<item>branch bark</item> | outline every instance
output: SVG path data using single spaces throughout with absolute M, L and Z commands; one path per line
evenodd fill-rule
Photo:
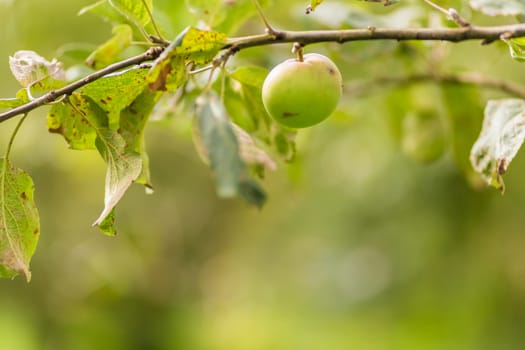
M 371 27 L 364 29 L 307 31 L 282 31 L 274 30 L 267 34 L 230 38 L 223 48 L 231 53 L 244 49 L 258 46 L 297 42 L 303 45 L 325 42 L 331 42 L 344 43 L 354 41 L 379 40 L 394 40 L 398 41 L 415 40 L 460 42 L 470 40 L 481 40 L 484 45 L 503 38 L 508 39 L 516 37 L 525 37 L 525 24 L 508 25 L 487 27 L 469 26 L 458 28 L 442 28 L 438 29 L 424 28 L 412 28 L 400 29 Z M 142 54 L 116 63 L 89 75 L 60 89 L 54 90 L 25 104 L 0 114 L 0 123 L 15 116 L 27 113 L 39 107 L 53 102 L 65 95 L 69 95 L 79 88 L 111 73 L 139 64 L 156 59 L 164 49 L 161 47 L 154 47 Z M 525 97 L 519 89 L 498 83 L 500 89 L 516 95 Z
M 113 64 L 91 74 L 66 86 L 56 90 L 51 91 L 25 104 L 0 114 L 0 122 L 5 121 L 15 116 L 27 113 L 43 105 L 51 103 L 55 101 L 62 96 L 70 94 L 81 87 L 107 75 L 132 66 L 148 61 L 153 60 L 159 56 L 163 49 L 160 47 L 153 47 L 144 53 L 127 59 Z
M 503 38 L 507 39 L 525 36 L 525 24 L 511 24 L 513 25 L 494 26 L 490 27 L 470 26 L 459 28 L 408 28 L 402 29 L 369 27 L 365 29 L 335 30 L 305 31 L 276 31 L 272 33 L 259 35 L 235 38 L 231 38 L 225 46 L 226 49 L 235 49 L 239 50 L 251 47 L 283 43 L 290 43 L 297 42 L 304 45 L 323 42 L 333 42 L 344 43 L 354 41 L 377 40 L 393 40 L 400 41 L 413 40 L 458 42 L 472 40 L 481 40 L 484 45 Z

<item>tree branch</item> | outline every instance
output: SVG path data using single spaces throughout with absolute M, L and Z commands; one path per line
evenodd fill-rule
M 163 50 L 161 47 L 152 47 L 144 53 L 110 65 L 85 77 L 59 89 L 51 91 L 25 104 L 0 114 L 0 123 L 20 114 L 25 114 L 43 105 L 51 103 L 55 101 L 61 96 L 70 94 L 81 87 L 86 85 L 100 78 L 125 68 L 139 64 L 144 62 L 153 60 L 158 57 Z
M 272 33 L 243 37 L 231 38 L 225 46 L 224 49 L 233 48 L 239 50 L 251 47 L 283 43 L 289 43 L 298 42 L 304 45 L 323 42 L 333 42 L 344 43 L 354 41 L 377 40 L 392 40 L 401 41 L 410 40 L 443 41 L 458 42 L 470 40 L 482 40 L 482 44 L 487 44 L 497 40 L 503 37 L 506 39 L 525 36 L 525 24 L 514 24 L 509 25 L 486 27 L 472 26 L 457 28 L 409 28 L 403 29 L 370 27 L 365 29 L 333 30 L 305 31 L 276 31 Z
M 379 40 L 394 40 L 401 41 L 410 40 L 443 41 L 458 42 L 470 40 L 481 40 L 484 45 L 503 38 L 507 39 L 518 37 L 525 37 L 525 24 L 508 25 L 487 27 L 469 26 L 458 28 L 443 28 L 439 29 L 423 28 L 413 28 L 399 29 L 370 27 L 366 29 L 308 31 L 281 31 L 275 30 L 265 34 L 234 38 L 230 38 L 223 48 L 226 52 L 226 58 L 239 50 L 252 47 L 285 43 L 298 43 L 302 45 L 325 42 L 331 42 L 344 43 L 354 41 Z M 109 74 L 128 67 L 156 59 L 164 49 L 161 47 L 153 47 L 144 53 L 111 65 L 87 76 L 62 88 L 51 91 L 25 104 L 0 114 L 0 123 L 15 116 L 27 113 L 41 106 L 55 101 L 62 96 L 70 94 L 81 87 Z M 492 84 L 515 95 L 525 97 L 521 88 L 507 83 Z

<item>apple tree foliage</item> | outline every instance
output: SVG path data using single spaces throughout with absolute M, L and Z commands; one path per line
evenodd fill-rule
M 271 25 L 272 12 L 264 13 L 271 0 L 185 0 L 188 15 L 194 18 L 194 24 L 173 38 L 165 38 L 162 23 L 157 18 L 169 18 L 169 14 L 159 12 L 153 0 L 100 0 L 79 10 L 81 15 L 94 15 L 113 25 L 107 40 L 81 58 L 84 70 L 66 66 L 56 59 L 49 60 L 30 50 L 15 52 L 9 59 L 10 69 L 22 88 L 13 97 L 0 99 L 0 122 L 17 115 L 20 119 L 0 162 L 0 277 L 12 278 L 20 273 L 30 280 L 29 265 L 40 235 L 39 214 L 33 198 L 34 188 L 32 179 L 24 170 L 17 168 L 10 156 L 17 130 L 32 109 L 48 104 L 47 131 L 62 136 L 71 150 L 92 150 L 99 153 L 106 165 L 105 194 L 101 213 L 94 223 L 104 234 L 115 235 L 115 208 L 133 182 L 143 185 L 148 193 L 153 190 L 148 163 L 144 132 L 152 114 L 158 115 L 167 110 L 173 115 L 182 109 L 192 109 L 194 142 L 198 153 L 211 170 L 219 197 L 237 196 L 258 207 L 262 207 L 267 197 L 260 183 L 265 171 L 276 169 L 276 158 L 293 162 L 295 150 L 294 138 L 297 131 L 278 124 L 268 115 L 262 103 L 261 90 L 270 67 L 250 65 L 231 68 L 228 60 L 239 51 L 255 46 L 291 42 L 291 38 L 305 38 L 300 46 L 318 42 L 343 42 L 336 29 L 329 32 L 314 31 L 301 37 L 299 32 L 276 31 Z M 503 175 L 522 144 L 525 136 L 525 94 L 521 88 L 494 80 L 459 75 L 455 76 L 418 76 L 384 82 L 391 84 L 408 84 L 424 79 L 443 83 L 442 94 L 449 119 L 443 120 L 437 110 L 398 99 L 395 91 L 385 100 L 392 112 L 392 128 L 401 140 L 399 149 L 419 160 L 428 161 L 437 159 L 447 147 L 451 149 L 459 168 L 467 174 L 476 174 L 486 183 L 504 191 Z M 431 1 L 412 2 L 401 0 L 366 0 L 368 6 L 417 7 L 449 18 L 450 27 L 456 26 L 457 37 L 443 37 L 443 40 L 457 41 L 479 39 L 488 43 L 498 40 L 506 43 L 510 51 L 508 59 L 525 60 L 525 28 L 519 24 L 525 17 L 525 0 L 464 0 L 461 5 L 489 16 L 499 16 L 516 26 L 502 33 L 499 38 L 487 37 L 462 18 L 456 10 L 444 8 Z M 398 39 L 401 59 L 413 60 L 403 28 L 388 30 L 394 18 L 362 12 L 363 2 L 356 7 L 357 0 L 337 1 L 348 10 L 349 16 L 339 29 L 354 30 L 357 36 L 351 41 L 374 39 Z M 482 126 L 471 115 L 484 112 L 471 109 L 478 97 L 472 85 L 500 89 L 513 97 L 487 101 Z M 306 0 L 300 14 L 304 16 L 329 8 L 331 0 Z M 237 30 L 249 20 L 260 25 L 262 31 L 242 37 L 236 37 Z M 422 28 L 425 32 L 423 40 L 440 40 L 440 29 Z M 130 48 L 143 50 L 144 54 L 135 59 L 129 57 Z M 350 77 L 343 77 L 344 85 L 351 84 Z M 480 127 L 482 132 L 472 146 Z M 410 39 L 421 39 L 417 32 Z

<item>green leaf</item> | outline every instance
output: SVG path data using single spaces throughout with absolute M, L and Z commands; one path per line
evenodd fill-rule
M 257 130 L 262 122 L 268 130 L 271 124 L 271 119 L 263 105 L 262 98 L 262 85 L 268 73 L 266 69 L 259 67 L 242 67 L 231 73 L 231 77 L 240 83 L 241 83 L 241 95 L 246 108 L 246 112 L 251 118 L 256 130 Z
M 79 16 L 88 13 L 93 14 L 114 25 L 127 24 L 133 28 L 133 36 L 142 40 L 144 39 L 145 30 L 144 29 L 144 24 L 132 14 L 128 13 L 125 8 L 121 8 L 108 0 L 102 0 L 85 7 L 79 11 Z M 137 0 L 136 3 L 142 3 L 142 0 Z M 140 4 L 136 5 L 140 7 Z
M 470 0 L 471 7 L 484 13 L 491 16 L 506 15 L 516 15 L 525 14 L 525 1 L 521 0 Z
M 97 70 L 101 69 L 114 62 L 124 49 L 125 49 L 131 44 L 133 33 L 132 28 L 126 24 L 122 24 L 114 27 L 112 31 L 114 36 L 101 45 L 93 52 L 89 56 L 86 60 L 87 65 Z
M 208 63 L 213 59 L 224 45 L 227 39 L 226 35 L 216 32 L 199 30 L 194 28 L 188 27 L 170 44 L 156 61 L 150 71 L 147 79 L 151 90 L 156 91 L 160 90 L 167 91 L 175 91 L 187 78 L 186 64 L 190 62 L 196 65 L 200 65 Z
M 0 99 L 0 109 L 9 108 L 15 108 L 19 106 L 29 102 L 30 101 L 26 89 L 20 89 L 17 93 L 15 98 L 12 98 Z
M 231 73 L 230 72 L 230 76 L 244 85 L 246 85 L 258 88 L 262 88 L 265 79 L 268 74 L 268 70 L 266 68 L 255 66 L 247 66 L 238 68 Z
M 504 99 L 502 100 L 490 100 L 487 104 L 482 129 L 480 134 L 471 151 L 470 159 L 474 168 L 488 184 L 498 189 L 503 193 L 505 188 L 502 176 L 506 171 L 510 163 L 521 146 L 525 138 L 525 100 L 517 99 Z
M 525 61 L 525 38 L 513 38 L 515 39 L 505 40 L 504 41 L 509 47 L 510 53 L 512 58 L 516 60 L 521 62 Z
M 63 135 L 70 148 L 76 150 L 96 149 L 95 143 L 97 135 L 96 128 L 108 127 L 104 111 L 99 107 L 90 99 L 78 94 L 72 94 L 69 98 L 62 103 L 53 105 L 47 115 L 47 124 L 49 132 Z
M 224 14 L 224 19 L 219 23 L 213 26 L 211 28 L 224 33 L 234 33 L 251 17 L 258 14 L 256 8 L 253 4 L 252 0 L 237 0 L 228 2 L 223 0 L 222 5 L 222 10 Z M 258 0 L 261 7 L 266 7 L 270 2 L 270 0 Z
M 128 149 L 124 138 L 114 130 L 104 129 L 99 129 L 97 133 L 96 147 L 106 163 L 107 167 L 105 187 L 104 209 L 93 225 L 101 226 L 106 226 L 108 218 L 117 204 L 131 184 L 138 178 L 142 170 L 142 160 L 139 154 Z
M 107 113 L 109 124 L 109 128 L 113 130 L 118 130 L 120 123 L 120 112 L 134 101 L 144 90 L 146 86 L 146 81 L 147 69 L 137 68 L 105 76 L 79 89 L 76 93 L 87 96 L 93 100 L 103 111 Z
M 153 0 L 109 0 L 109 3 L 116 9 L 129 19 L 134 22 L 138 22 L 144 26 L 149 23 L 151 19 L 148 10 L 153 14 Z
M 225 110 L 216 94 L 209 92 L 198 99 L 197 103 L 196 124 L 198 136 L 201 138 L 210 166 L 214 173 L 215 177 L 217 192 L 220 197 L 229 197 L 241 195 L 251 203 L 260 207 L 264 204 L 265 197 L 264 193 L 257 184 L 248 177 L 246 165 L 241 157 L 239 143 Z
M 115 228 L 115 217 L 114 208 L 106 217 L 106 218 L 99 223 L 97 227 L 103 233 L 108 236 L 116 236 L 117 232 Z
M 73 149 L 89 149 L 96 148 L 106 162 L 107 168 L 105 187 L 104 209 L 95 223 L 106 234 L 114 235 L 113 221 L 113 209 L 134 180 L 149 187 L 149 171 L 147 167 L 147 157 L 143 141 L 143 133 L 147 118 L 156 101 L 158 94 L 152 94 L 144 92 L 122 111 L 122 124 L 118 131 L 109 129 L 106 114 L 100 107 L 88 97 L 80 94 L 72 94 L 66 102 L 53 106 L 48 115 L 48 125 L 50 131 L 62 134 Z
M 186 6 L 189 12 L 195 16 L 196 16 L 198 20 L 206 24 L 211 28 L 212 28 L 217 24 L 222 22 L 225 18 L 225 14 L 222 10 L 222 0 L 185 0 Z
M 122 13 L 118 11 L 110 4 L 108 0 L 100 0 L 100 1 L 82 8 L 77 15 L 82 15 L 88 13 L 94 14 L 111 23 L 117 24 L 126 23 L 128 22 L 126 18 Z
M 306 13 L 309 14 L 315 10 L 317 6 L 318 6 L 324 1 L 322 0 L 311 0 L 310 4 L 306 9 Z
M 122 111 L 121 116 L 121 125 L 119 132 L 126 142 L 128 151 L 140 154 L 142 161 L 142 172 L 135 181 L 145 186 L 148 190 L 152 190 L 149 168 L 149 159 L 145 149 L 144 133 L 147 122 L 152 111 L 161 95 L 160 93 L 151 93 L 147 90 L 140 94 L 131 105 Z
M 33 197 L 34 187 L 33 182 L 29 175 L 22 170 L 12 166 L 8 160 L 1 158 L 0 161 L 0 277 L 6 277 L 11 278 L 21 273 L 24 274 L 29 283 L 31 276 L 29 268 L 29 264 L 37 244 L 40 232 L 40 225 L 38 212 Z

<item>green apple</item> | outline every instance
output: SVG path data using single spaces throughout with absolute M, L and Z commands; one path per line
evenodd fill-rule
M 262 89 L 262 99 L 266 110 L 272 118 L 282 125 L 293 128 L 303 128 L 317 124 L 326 119 L 336 108 L 342 93 L 342 76 L 336 65 L 328 58 L 319 54 L 311 53 L 303 56 L 303 60 L 293 59 L 286 60 L 272 69 L 264 81 Z

